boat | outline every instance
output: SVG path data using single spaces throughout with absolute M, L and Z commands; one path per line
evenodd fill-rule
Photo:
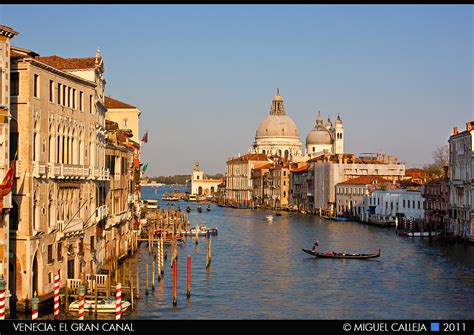
M 266 218 L 268 221 L 273 221 L 273 216 L 271 215 L 267 215 Z
M 217 235 L 218 233 L 218 231 L 216 227 L 214 228 L 208 228 L 204 225 L 199 226 L 195 227 L 194 227 L 189 230 L 184 232 L 183 234 L 186 236 L 200 236 Z
M 197 208 L 198 212 L 201 213 L 202 213 L 202 207 L 200 204 Z
M 188 205 L 186 208 L 186 212 L 189 213 L 191 212 L 191 207 Z
M 209 204 L 207 208 L 207 211 L 211 211 L 211 205 Z
M 197 196 L 193 194 L 192 194 L 188 196 L 188 201 L 197 201 Z
M 180 197 L 178 195 L 166 193 L 164 194 L 163 195 L 161 199 L 163 201 L 179 201 L 180 199 Z
M 158 208 L 157 203 L 158 205 L 158 201 L 153 199 L 146 199 L 148 200 L 144 200 L 145 205 L 146 203 L 146 208 L 149 209 L 156 209 Z
M 283 214 L 279 213 L 274 214 L 277 216 L 281 216 Z
M 421 231 L 414 232 L 404 231 L 399 231 L 398 234 L 398 236 L 407 237 L 432 237 L 441 235 L 444 232 L 442 231 L 432 231 L 430 236 L 430 232 L 428 231 L 419 232 Z
M 346 217 L 329 216 L 321 216 L 324 218 L 329 220 L 340 221 L 346 222 L 351 220 L 350 218 Z
M 381 250 L 379 248 L 378 253 L 366 254 L 354 254 L 335 252 L 328 252 L 320 253 L 313 250 L 305 249 L 301 249 L 306 253 L 316 257 L 317 258 L 330 258 L 351 259 L 365 259 L 376 258 L 380 256 Z
M 206 196 L 200 195 L 198 195 L 196 199 L 197 202 L 206 202 L 207 200 Z
M 99 298 L 97 302 L 97 313 L 116 313 L 116 304 L 115 297 L 109 296 L 110 297 Z M 90 300 L 86 299 L 84 302 L 84 312 L 95 312 L 95 300 Z M 79 300 L 74 300 L 69 306 L 69 311 L 79 311 Z M 123 299 L 121 301 L 122 313 L 132 304 L 128 301 Z

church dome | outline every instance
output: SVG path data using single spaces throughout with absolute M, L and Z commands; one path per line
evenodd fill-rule
M 284 110 L 283 100 L 279 93 L 278 88 L 275 96 L 274 96 L 270 113 L 265 119 L 261 121 L 256 131 L 256 138 L 265 137 L 282 137 L 299 138 L 299 133 L 297 127 L 295 123 L 290 117 L 285 114 L 285 108 Z
M 323 126 L 323 121 L 319 112 L 318 111 L 318 116 L 315 127 L 309 132 L 306 138 L 306 145 L 332 145 L 334 141 L 331 132 Z

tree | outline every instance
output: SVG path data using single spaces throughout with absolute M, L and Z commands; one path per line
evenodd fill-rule
M 440 178 L 444 177 L 444 167 L 449 165 L 449 148 L 448 143 L 435 149 L 432 153 L 433 163 L 425 165 L 424 168 L 426 174 L 429 179 Z

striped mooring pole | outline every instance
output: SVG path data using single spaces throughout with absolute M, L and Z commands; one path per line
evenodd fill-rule
M 5 282 L 3 278 L 4 277 L 0 278 L 0 320 L 4 320 L 5 318 Z
M 85 288 L 83 284 L 82 283 L 79 287 L 79 307 L 78 316 L 78 320 L 84 320 L 84 302 Z
M 38 320 L 38 308 L 39 300 L 36 295 L 36 291 L 34 294 L 34 297 L 32 299 L 32 320 Z
M 115 319 L 120 321 L 121 317 L 122 310 L 121 305 L 121 283 L 117 283 L 116 288 L 116 314 Z
M 54 319 L 59 319 L 59 307 L 60 303 L 59 298 L 59 274 L 56 274 L 54 280 Z

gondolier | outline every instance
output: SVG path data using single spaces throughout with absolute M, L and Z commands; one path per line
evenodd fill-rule
M 315 241 L 314 245 L 313 243 L 312 251 L 316 251 L 317 246 L 319 246 L 319 241 Z

